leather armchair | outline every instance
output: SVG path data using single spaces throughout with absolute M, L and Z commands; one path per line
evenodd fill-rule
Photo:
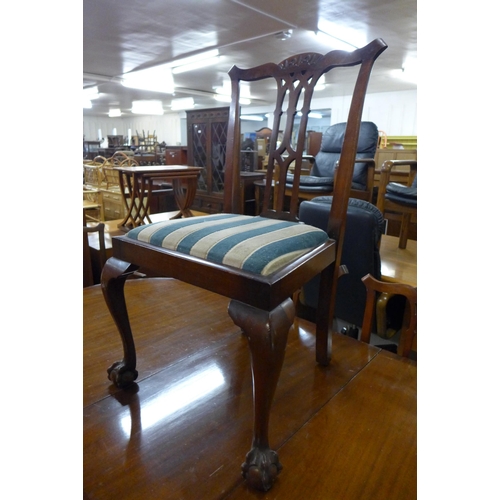
M 388 160 L 382 165 L 377 199 L 377 206 L 384 216 L 390 213 L 399 214 L 401 219 L 401 227 L 399 239 L 399 248 L 406 249 L 408 237 L 409 227 L 411 220 L 416 220 L 417 212 L 417 160 Z M 407 165 L 410 167 L 408 174 L 403 182 L 390 182 L 390 178 L 393 167 Z
M 381 238 L 384 228 L 384 220 L 380 211 L 373 205 L 367 201 L 351 198 L 348 204 L 346 224 L 341 263 L 347 267 L 349 273 L 339 278 L 335 309 L 335 317 L 357 326 L 362 326 L 366 300 L 366 288 L 361 279 L 367 274 L 371 274 L 375 279 L 381 279 L 381 263 L 379 249 Z M 299 210 L 299 218 L 302 222 L 326 230 L 332 196 L 316 197 L 310 201 L 302 201 Z M 319 275 L 305 285 L 300 292 L 300 303 L 308 309 L 315 310 L 318 302 L 319 288 Z
M 332 194 L 336 167 L 344 140 L 346 123 L 339 123 L 329 127 L 323 134 L 320 150 L 314 159 L 310 175 L 301 175 L 299 189 L 299 197 L 303 199 L 311 199 L 319 196 Z M 374 159 L 379 139 L 378 127 L 372 122 L 361 122 L 357 151 L 357 159 L 354 168 L 350 197 L 372 201 L 375 163 Z M 287 177 L 286 187 L 288 192 L 292 186 L 294 173 L 289 173 Z M 305 158 L 311 161 L 310 156 Z

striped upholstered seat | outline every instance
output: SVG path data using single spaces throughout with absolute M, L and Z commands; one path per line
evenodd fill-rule
M 153 245 L 240 269 L 253 273 L 266 276 L 274 272 L 327 240 L 329 236 L 324 231 L 309 225 L 259 217 L 230 214 L 218 214 L 206 216 L 166 221 L 138 227 L 127 233 L 127 237 Z

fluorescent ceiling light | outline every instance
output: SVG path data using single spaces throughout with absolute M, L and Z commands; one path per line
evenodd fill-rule
M 97 86 L 93 86 L 95 87 L 91 87 L 83 89 L 83 108 L 86 109 L 91 109 L 92 107 L 92 100 L 95 99 L 99 98 L 100 94 L 99 94 Z
M 230 103 L 231 101 L 231 96 L 227 95 L 219 94 L 214 94 L 214 99 L 220 102 L 225 102 Z
M 161 115 L 165 112 L 163 111 L 162 102 L 157 100 L 152 100 L 148 101 L 144 100 L 145 101 L 132 101 L 132 113 L 137 114 Z
M 330 45 L 332 49 L 338 49 L 352 51 L 365 45 L 366 45 L 366 38 L 365 33 L 357 30 L 322 19 L 318 20 L 318 30 L 317 35 L 323 43 Z M 324 36 L 326 34 L 328 38 Z
M 124 75 L 121 83 L 126 87 L 149 91 L 172 94 L 175 90 L 174 83 L 170 67 L 164 65 L 138 71 Z
M 217 95 L 214 95 L 214 99 L 221 102 L 231 102 L 231 83 L 226 80 L 223 83 L 222 87 L 215 87 L 214 89 Z M 243 105 L 247 105 L 251 104 L 251 99 L 250 90 L 249 86 L 244 84 L 240 84 L 240 96 L 239 103 Z
M 412 82 L 417 83 L 418 71 L 417 63 L 417 59 L 416 58 L 412 59 L 407 59 L 403 65 L 401 78 L 408 81 Z
M 172 74 L 178 74 L 187 71 L 189 71 L 211 65 L 218 61 L 220 57 L 218 49 L 214 49 L 192 56 L 190 56 L 167 64 L 172 68 Z
M 181 110 L 193 108 L 195 106 L 194 99 L 191 97 L 187 97 L 189 98 L 185 98 L 173 99 L 171 103 L 171 108 L 173 111 L 176 110 Z
M 390 71 L 391 76 L 398 79 L 403 80 L 407 82 L 417 84 L 418 73 L 417 68 L 417 59 L 407 59 L 400 69 L 395 69 Z
M 157 66 L 125 74 L 122 79 L 122 85 L 132 88 L 149 91 L 172 94 L 176 91 L 173 77 L 173 73 L 176 74 L 213 64 L 219 53 L 218 49 L 214 49 L 200 54 Z
M 188 64 L 181 65 L 183 66 L 172 67 L 172 73 L 177 74 L 198 69 L 216 64 L 220 59 L 220 55 L 215 57 L 209 58 Z
M 120 117 L 122 114 L 120 109 L 118 108 L 110 108 L 108 114 L 109 117 Z
M 83 93 L 84 99 L 92 100 L 100 97 L 97 86 L 93 86 L 95 87 L 91 87 L 83 89 Z
M 263 121 L 265 119 L 261 116 L 255 115 L 242 115 L 240 116 L 241 120 L 259 121 Z
M 230 81 L 227 80 L 226 79 L 221 87 L 215 87 L 214 89 L 217 94 L 226 95 L 231 95 L 232 91 L 231 85 Z M 240 83 L 240 95 L 251 99 L 250 89 L 249 85 L 244 83 Z
M 214 94 L 214 99 L 220 102 L 224 102 L 229 103 L 231 102 L 231 96 L 229 95 L 218 94 Z M 247 105 L 251 104 L 251 100 L 247 98 L 243 97 L 240 97 L 239 102 L 242 105 Z
M 215 57 L 219 55 L 219 49 L 213 49 L 208 51 L 184 58 L 168 63 L 168 66 L 175 67 L 186 65 L 202 61 L 206 59 Z

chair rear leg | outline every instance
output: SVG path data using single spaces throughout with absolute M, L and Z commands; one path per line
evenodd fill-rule
M 332 295 L 333 291 L 333 280 L 335 269 L 335 263 L 332 263 L 328 268 L 324 269 L 321 275 L 318 304 L 316 316 L 316 359 L 317 363 L 323 366 L 328 366 L 330 362 L 331 358 L 332 330 L 334 315 L 334 311 L 335 299 Z

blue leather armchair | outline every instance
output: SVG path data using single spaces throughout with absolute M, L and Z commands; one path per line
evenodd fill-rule
M 336 167 L 344 140 L 345 129 L 346 123 L 339 123 L 329 127 L 323 134 L 320 150 L 316 156 L 308 159 L 314 160 L 310 175 L 301 175 L 299 189 L 299 197 L 303 199 L 311 199 L 319 196 L 332 194 Z M 357 159 L 362 160 L 355 163 L 350 196 L 372 202 L 375 163 L 374 159 L 379 139 L 378 127 L 372 122 L 361 122 L 357 151 Z M 288 191 L 292 186 L 294 173 L 288 173 L 286 187 Z
M 349 272 L 338 280 L 335 310 L 336 317 L 358 327 L 362 326 L 366 299 L 366 288 L 361 279 L 367 274 L 371 274 L 375 278 L 381 280 L 381 263 L 379 249 L 381 237 L 384 229 L 384 220 L 380 211 L 373 205 L 367 201 L 351 198 L 348 205 L 345 235 L 341 260 L 341 264 L 346 266 Z M 302 202 L 299 209 L 299 219 L 303 222 L 320 228 L 326 229 L 332 197 L 325 196 Z M 317 306 L 319 290 L 319 275 L 302 287 L 299 308 L 302 304 L 304 311 L 314 312 Z M 308 319 L 315 320 L 309 316 Z

